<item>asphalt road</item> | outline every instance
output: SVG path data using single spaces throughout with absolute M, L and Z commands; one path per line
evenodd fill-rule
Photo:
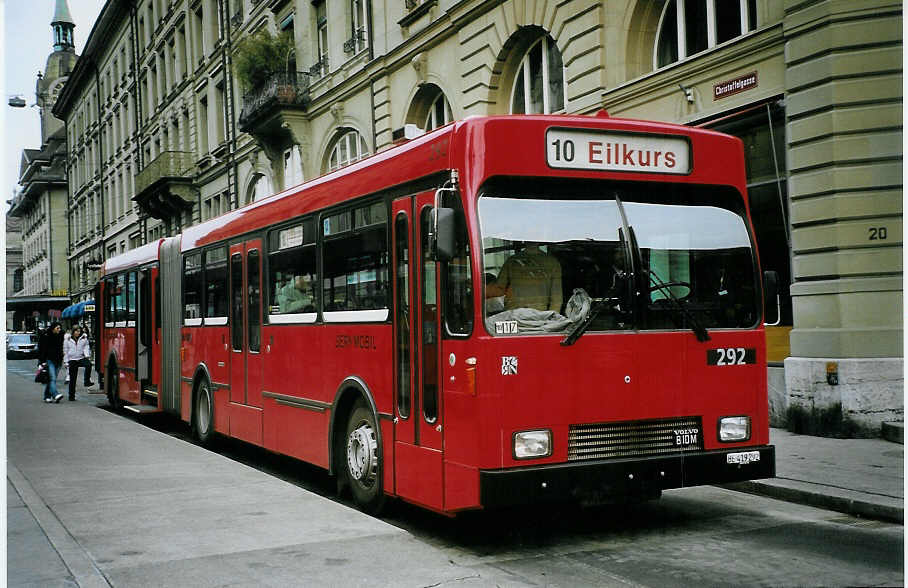
M 801 586 L 904 585 L 903 526 L 853 518 L 836 513 L 713 487 L 668 491 L 656 502 L 595 507 L 529 508 L 496 512 L 480 512 L 449 519 L 400 502 L 392 502 L 382 520 L 402 532 L 379 540 L 342 545 L 336 557 L 324 559 L 328 564 L 342 566 L 353 558 L 365 558 L 376 574 L 362 584 L 438 586 Z M 350 502 L 334 497 L 334 482 L 323 471 L 228 439 L 214 447 L 216 453 L 330 500 L 315 502 L 325 509 L 346 509 Z M 149 427 L 176 439 L 178 444 L 192 444 L 187 427 L 173 419 L 110 412 L 102 395 L 81 395 L 79 408 L 87 418 L 93 414 L 125 436 L 141 436 Z M 171 559 L 142 567 L 142 576 L 106 574 L 111 585 L 179 584 L 212 563 L 207 559 L 182 559 L 175 554 Z M 406 553 L 453 565 L 456 571 L 436 583 L 397 576 L 387 565 L 386 552 L 405 539 L 413 544 Z M 9 361 L 7 379 L 10 414 L 23 415 L 32 410 L 67 410 L 41 404 L 32 380 L 34 361 Z M 276 559 L 273 551 L 260 566 L 247 565 L 238 584 L 275 585 L 286 570 L 305 563 Z M 37 563 L 12 548 L 8 560 L 10 585 L 17 585 L 17 578 L 47 580 L 46 574 L 66 578 L 66 569 L 57 570 L 52 556 L 39 563 L 46 576 L 30 576 L 24 572 Z M 16 464 L 27 455 L 28 445 L 17 439 L 18 418 L 8 420 L 9 463 L 36 477 L 35 486 L 40 488 L 38 464 Z M 20 502 L 14 499 L 7 503 L 12 523 L 29 516 Z M 92 537 L 95 544 L 82 546 L 89 555 L 104 548 L 104 538 Z M 300 585 L 333 584 L 330 574 L 315 582 L 298 575 Z M 231 552 L 231 559 L 255 559 L 259 551 L 247 547 L 241 556 Z M 59 507 L 50 499 L 47 506 L 65 515 L 62 497 Z M 17 524 L 11 524 L 7 537 L 16 541 Z M 109 563 L 100 558 L 92 563 L 102 569 Z M 263 515 L 260 525 L 276 524 Z M 201 521 L 186 521 L 189 526 L 208 524 Z M 187 446 L 193 453 L 210 450 Z M 207 529 L 196 528 L 197 535 L 204 536 Z

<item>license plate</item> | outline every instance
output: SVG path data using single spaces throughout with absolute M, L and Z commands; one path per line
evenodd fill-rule
M 760 461 L 760 455 L 759 451 L 751 451 L 747 452 L 727 453 L 727 464 L 741 464 L 745 465 L 754 462 Z

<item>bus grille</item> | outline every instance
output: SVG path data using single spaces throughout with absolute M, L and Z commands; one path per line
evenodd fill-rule
M 653 456 L 703 449 L 703 441 L 701 421 L 700 417 L 682 417 L 670 419 L 609 423 L 574 425 L 569 428 L 568 461 Z

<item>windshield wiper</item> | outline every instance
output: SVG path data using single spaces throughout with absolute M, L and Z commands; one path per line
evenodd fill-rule
M 600 312 L 608 303 L 618 302 L 619 298 L 590 298 L 591 302 L 590 309 L 586 317 L 575 325 L 571 331 L 560 343 L 561 346 L 568 346 L 572 345 L 583 335 Z
M 673 284 L 663 282 L 657 275 L 647 268 L 641 267 L 640 269 L 649 276 L 650 280 L 656 289 L 664 293 L 668 299 L 672 301 L 681 314 L 689 320 L 691 328 L 699 342 L 709 341 L 711 338 L 706 329 L 695 316 L 679 298 L 672 292 L 670 286 Z

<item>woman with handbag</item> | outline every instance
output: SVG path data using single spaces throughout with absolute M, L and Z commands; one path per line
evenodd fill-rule
M 45 364 L 50 378 L 45 386 L 44 397 L 44 403 L 59 403 L 63 395 L 57 391 L 56 385 L 57 373 L 62 365 L 64 357 L 63 348 L 63 329 L 59 322 L 54 322 L 48 329 L 43 332 L 39 340 L 39 362 Z
M 90 356 L 90 344 L 87 334 L 82 332 L 81 328 L 77 326 L 73 328 L 72 337 L 72 343 L 67 358 L 69 369 L 70 378 L 69 383 L 69 400 L 73 402 L 76 398 L 76 385 L 79 367 L 84 367 L 84 385 L 87 389 L 95 384 L 90 380 L 91 365 Z

